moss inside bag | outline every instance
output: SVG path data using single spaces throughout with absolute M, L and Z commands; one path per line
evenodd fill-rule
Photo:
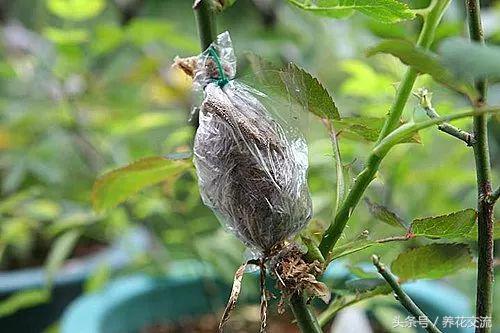
M 287 106 L 281 101 L 274 101 L 264 93 L 234 79 L 236 72 L 236 61 L 229 34 L 225 32 L 219 35 L 209 48 L 199 56 L 183 59 L 177 58 L 175 64 L 193 77 L 194 87 L 204 92 L 204 99 L 199 109 L 199 121 L 194 144 L 194 163 L 196 167 L 201 195 L 204 203 L 213 210 L 223 226 L 241 240 L 255 255 L 255 259 L 246 263 L 236 272 L 233 291 L 221 323 L 221 330 L 235 304 L 240 288 L 242 275 L 247 264 L 256 264 L 261 268 L 262 306 L 262 331 L 265 330 L 265 310 L 267 299 L 264 286 L 266 267 L 281 281 L 281 289 L 288 294 L 319 284 L 314 278 L 318 265 L 307 264 L 301 272 L 293 271 L 298 267 L 290 267 L 284 272 L 284 264 L 297 259 L 305 265 L 297 248 L 290 243 L 290 239 L 306 226 L 312 214 L 312 206 L 307 184 L 307 170 L 308 166 L 307 147 L 305 140 L 298 130 L 279 113 L 286 114 Z M 305 282 L 301 274 L 310 281 Z

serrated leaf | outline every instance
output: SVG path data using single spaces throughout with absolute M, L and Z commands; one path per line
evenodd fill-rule
M 292 96 L 299 98 L 299 102 L 311 112 L 319 117 L 332 120 L 335 119 L 340 119 L 340 114 L 332 98 L 326 89 L 318 80 L 305 70 L 295 64 L 290 63 L 286 69 L 282 72 L 282 77 Z
M 299 105 L 310 112 L 321 118 L 333 120 L 333 119 L 340 120 L 340 115 L 333 99 L 323 85 L 313 76 L 304 69 L 293 63 L 289 63 L 286 67 L 280 69 L 278 66 L 254 54 L 250 53 L 246 55 L 252 69 L 252 74 L 241 79 L 243 81 L 267 94 L 271 97 L 280 100 L 284 103 L 290 103 L 290 99 L 294 103 Z
M 46 0 L 47 7 L 51 13 L 65 19 L 76 21 L 81 21 L 89 19 L 94 17 L 100 14 L 104 9 L 106 4 L 105 0 Z
M 64 263 L 64 261 L 68 258 L 75 246 L 81 234 L 81 230 L 73 230 L 63 234 L 56 239 L 51 248 L 46 261 L 45 268 L 46 276 L 49 286 L 52 284 L 54 276 Z
M 50 292 L 46 289 L 31 289 L 29 290 L 23 290 L 16 293 L 1 301 L 0 302 L 0 318 L 14 313 L 19 310 L 26 308 L 32 307 L 40 304 L 45 303 L 50 300 Z
M 113 207 L 124 201 L 132 195 L 146 187 L 177 176 L 192 166 L 192 162 L 187 160 L 177 159 L 171 159 L 164 157 L 149 157 L 135 162 L 126 166 L 107 173 L 100 177 L 95 183 L 93 188 L 92 197 L 93 206 L 96 211 L 102 211 Z
M 477 94 L 473 86 L 468 82 L 459 79 L 454 75 L 443 65 L 439 56 L 431 52 L 421 48 L 419 48 L 410 42 L 401 40 L 386 40 L 367 51 L 368 56 L 369 56 L 379 53 L 388 53 L 398 58 L 404 63 L 414 68 L 421 73 L 428 74 L 432 76 L 436 81 L 457 91 L 473 97 Z
M 444 41 L 440 47 L 440 53 L 442 57 L 442 62 L 457 76 L 465 80 L 482 79 L 491 79 L 496 80 L 500 79 L 500 50 L 500 46 L 484 45 L 459 38 L 452 38 Z
M 371 201 L 367 198 L 365 198 L 365 202 L 367 205 L 372 216 L 379 220 L 392 226 L 398 227 L 404 229 L 402 230 L 407 230 L 406 222 L 394 212 L 389 209 L 389 208 Z
M 438 279 L 454 273 L 468 266 L 472 263 L 472 258 L 469 247 L 464 244 L 432 244 L 408 250 L 402 253 L 392 262 L 391 267 L 392 272 L 398 276 L 401 280 L 409 280 L 425 278 L 430 279 Z
M 386 118 L 370 117 L 346 117 L 333 122 L 333 127 L 339 134 L 339 135 L 352 140 L 359 141 L 364 141 L 375 142 L 378 140 L 379 134 L 383 127 Z M 405 139 L 403 142 L 412 143 L 420 143 L 421 141 L 418 133 L 414 133 L 411 137 Z M 400 122 L 400 126 L 405 123 Z
M 473 209 L 466 209 L 461 211 L 455 212 L 445 215 L 415 219 L 412 223 L 410 229 L 411 233 L 417 236 L 422 236 L 434 238 L 449 238 L 449 239 L 465 237 L 470 234 L 475 224 L 477 215 L 476 211 Z
M 392 23 L 404 20 L 409 20 L 415 17 L 414 13 L 410 10 L 406 4 L 395 0 L 345 0 L 341 1 L 337 0 L 322 0 L 318 1 L 300 0 L 288 0 L 292 5 L 317 15 L 333 18 L 344 18 L 348 17 L 354 13 L 354 11 L 358 11 L 380 22 L 387 23 Z

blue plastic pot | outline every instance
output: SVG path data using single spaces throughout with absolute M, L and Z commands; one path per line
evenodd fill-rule
M 60 269 L 55 278 L 50 301 L 36 306 L 20 310 L 11 315 L 0 318 L 0 328 L 2 332 L 39 333 L 51 324 L 58 320 L 66 307 L 81 294 L 84 281 L 89 277 L 92 272 L 102 265 L 108 265 L 111 271 L 115 271 L 129 264 L 132 256 L 144 251 L 148 245 L 148 237 L 146 232 L 136 228 L 129 234 L 110 246 L 95 254 L 70 260 Z M 0 299 L 3 300 L 20 291 L 34 289 L 43 288 L 46 282 L 46 275 L 43 267 L 0 272 Z
M 176 274 L 162 278 L 155 278 L 144 275 L 139 275 L 118 279 L 107 286 L 105 290 L 96 294 L 83 296 L 70 305 L 61 321 L 61 333 L 135 333 L 148 324 L 171 322 L 177 322 L 183 318 L 190 318 L 213 312 L 220 309 L 225 303 L 230 292 L 230 286 L 217 279 L 199 264 L 194 265 L 179 263 L 170 270 Z M 470 308 L 466 297 L 454 289 L 436 281 L 421 281 L 405 285 L 405 289 L 414 300 L 431 318 L 447 316 L 471 316 Z M 326 274 L 328 280 L 345 280 L 350 278 L 349 273 L 345 267 L 340 264 L 332 265 Z M 456 333 L 470 332 L 463 329 L 454 328 L 443 332 Z M 249 300 L 255 301 L 257 295 L 247 295 L 247 299 L 240 299 L 241 304 Z M 252 282 L 246 277 L 243 283 L 248 286 L 249 283 L 257 283 L 257 279 Z M 406 317 L 405 309 L 401 308 L 402 318 Z
M 178 321 L 184 318 L 195 317 L 219 310 L 225 303 L 230 292 L 230 286 L 213 277 L 212 273 L 207 275 L 202 265 L 189 263 L 181 263 L 172 265 L 171 270 L 175 274 L 165 278 L 156 278 L 145 275 L 136 275 L 119 279 L 111 283 L 102 292 L 82 297 L 72 304 L 65 313 L 61 321 L 61 333 L 73 332 L 86 333 L 95 332 L 118 333 L 137 332 L 146 325 L 159 322 Z

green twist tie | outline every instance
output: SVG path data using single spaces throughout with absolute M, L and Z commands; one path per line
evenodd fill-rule
M 209 56 L 211 56 L 214 60 L 217 66 L 219 77 L 218 79 L 212 77 L 211 79 L 212 79 L 217 82 L 218 86 L 222 88 L 229 82 L 229 80 L 226 76 L 223 69 L 222 65 L 220 61 L 219 55 L 218 55 L 216 50 L 211 46 L 211 47 L 207 49 Z

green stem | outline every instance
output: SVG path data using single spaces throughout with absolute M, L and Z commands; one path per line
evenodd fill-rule
M 290 304 L 291 307 L 300 329 L 302 333 L 322 333 L 322 330 L 316 318 L 307 305 L 306 300 L 303 294 L 296 293 L 291 297 Z
M 478 318 L 491 317 L 493 308 L 494 253 L 493 249 L 494 245 L 493 234 L 493 205 L 487 200 L 492 191 L 490 158 L 489 155 L 487 124 L 487 115 L 480 115 L 473 118 L 473 132 L 475 141 L 473 148 L 475 158 L 478 195 L 478 264 L 477 283 L 476 316 Z M 479 0 L 467 0 L 466 3 L 468 14 L 469 30 L 471 39 L 483 44 L 484 40 L 481 21 Z M 473 103 L 475 107 L 481 107 L 486 103 L 487 80 L 480 80 L 474 83 L 480 96 Z M 476 327 L 476 333 L 487 333 L 491 332 L 491 327 Z
M 364 192 L 373 179 L 380 165 L 382 158 L 373 154 L 368 159 L 364 170 L 360 173 L 356 179 L 345 200 L 337 212 L 333 222 L 323 236 L 319 248 L 323 255 L 323 257 L 327 257 L 329 253 L 340 237 L 353 211 L 357 205 Z M 414 69 L 409 67 L 398 89 L 396 97 L 378 139 L 377 143 L 381 141 L 393 130 L 398 126 L 401 115 L 405 106 L 417 77 L 419 73 Z M 431 4 L 424 18 L 424 23 L 417 44 L 420 47 L 428 49 L 433 41 L 435 32 L 444 12 L 451 0 L 443 0 L 445 1 L 434 0 Z
M 398 126 L 404 108 L 413 88 L 415 82 L 418 75 L 418 70 L 409 67 L 398 89 L 396 97 L 379 137 L 378 142 L 382 139 Z M 433 41 L 436 29 L 443 15 L 451 0 L 441 1 L 437 0 L 433 0 L 430 5 L 429 9 L 424 17 L 424 23 L 419 38 L 417 42 L 417 46 L 425 49 L 429 49 Z
M 416 318 L 420 321 L 424 319 L 425 325 L 420 326 L 431 333 L 442 333 L 435 325 L 402 289 L 396 279 L 379 260 L 379 257 L 375 255 L 372 256 L 373 263 L 376 267 L 378 271 L 391 287 L 396 295 L 399 302 Z
M 372 153 L 382 158 L 386 155 L 393 146 L 401 142 L 406 138 L 407 138 L 418 131 L 429 127 L 435 125 L 441 124 L 450 121 L 467 117 L 476 117 L 479 115 L 494 114 L 500 112 L 500 107 L 483 107 L 482 109 L 476 110 L 460 112 L 456 113 L 411 124 L 411 123 L 401 126 L 386 137 L 376 146 L 373 148 Z
M 437 126 L 439 130 L 465 142 L 468 146 L 472 146 L 474 142 L 473 135 L 470 133 L 450 124 L 445 122 Z M 428 117 L 432 119 L 441 117 L 433 107 L 431 101 L 431 94 L 424 88 L 419 90 L 419 91 L 416 95 L 420 100 L 420 104 L 426 113 Z
M 202 51 L 206 50 L 210 45 L 216 38 L 216 25 L 215 14 L 213 10 L 210 5 L 209 1 L 203 0 L 199 3 L 198 3 L 194 9 L 195 16 L 197 24 L 199 37 Z

